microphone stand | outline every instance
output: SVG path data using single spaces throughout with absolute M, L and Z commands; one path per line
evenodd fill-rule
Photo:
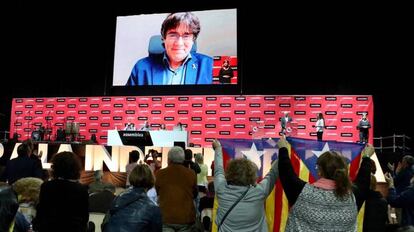
M 29 139 L 30 137 L 30 133 L 32 130 L 32 122 L 31 124 L 32 119 L 31 115 L 31 111 L 28 111 L 28 116 L 29 118 L 27 124 L 28 131 L 27 132 L 27 138 L 25 139 Z
M 51 119 L 49 117 L 50 111 L 48 111 L 46 118 L 46 127 L 45 131 L 47 134 L 47 141 L 51 141 L 50 139 L 52 131 L 51 123 Z

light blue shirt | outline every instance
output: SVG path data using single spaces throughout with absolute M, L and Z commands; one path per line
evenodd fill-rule
M 188 62 L 191 58 L 191 54 L 189 54 L 182 64 L 178 69 L 174 70 L 171 69 L 169 61 L 166 55 L 166 53 L 164 53 L 164 58 L 163 56 L 164 64 L 167 67 L 163 73 L 163 85 L 180 85 L 184 84 L 186 72 L 186 67 Z

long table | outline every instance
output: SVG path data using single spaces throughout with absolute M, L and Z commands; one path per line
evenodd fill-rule
M 186 131 L 175 131 L 171 130 L 163 131 L 157 130 L 159 131 L 149 131 L 153 144 L 153 146 L 158 147 L 172 147 L 174 146 L 174 142 L 184 142 L 187 147 L 188 137 L 188 132 Z M 107 145 L 112 146 L 119 146 L 124 145 L 119 135 L 118 130 L 108 130 L 107 139 L 108 137 L 107 144 Z

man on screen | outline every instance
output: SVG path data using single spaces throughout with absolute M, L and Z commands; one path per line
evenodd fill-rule
M 190 52 L 200 32 L 200 21 L 193 13 L 189 12 L 170 13 L 161 25 L 161 33 L 163 44 L 165 50 L 163 54 L 149 56 L 138 61 L 134 66 L 126 85 L 130 86 L 143 85 L 181 85 L 212 84 L 212 78 L 213 60 L 211 57 L 195 52 Z

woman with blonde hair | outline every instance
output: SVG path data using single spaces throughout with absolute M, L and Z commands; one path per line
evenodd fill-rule
M 19 210 L 25 217 L 28 222 L 31 222 L 36 215 L 36 209 L 35 209 L 39 199 L 40 187 L 44 181 L 40 179 L 32 177 L 27 177 L 17 180 L 12 186 L 18 197 L 19 205 Z

